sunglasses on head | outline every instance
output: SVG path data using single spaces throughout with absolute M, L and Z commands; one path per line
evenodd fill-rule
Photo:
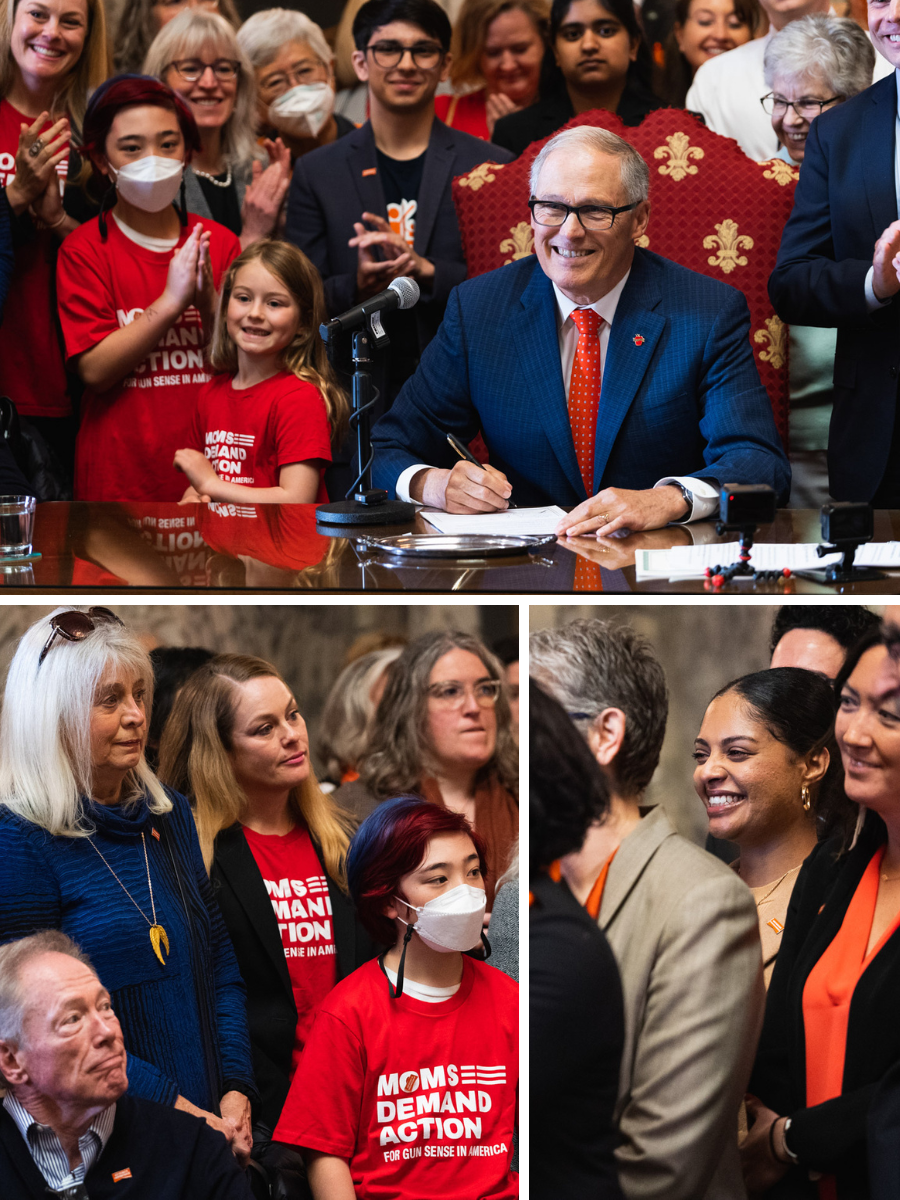
M 78 642 L 83 640 L 97 628 L 98 622 L 112 622 L 121 626 L 125 623 L 112 611 L 104 607 L 90 607 L 88 611 L 70 610 L 57 614 L 50 619 L 51 632 L 40 654 L 38 668 L 41 666 L 55 639 L 59 636 L 70 642 Z

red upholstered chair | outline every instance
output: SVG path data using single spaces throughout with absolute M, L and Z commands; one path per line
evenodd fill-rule
M 651 169 L 651 214 L 648 232 L 641 244 L 667 258 L 738 288 L 746 295 L 751 315 L 751 340 L 761 379 L 769 394 L 779 432 L 787 446 L 788 422 L 788 331 L 775 313 L 767 295 L 767 282 L 775 263 L 782 232 L 791 209 L 798 170 L 780 159 L 758 164 L 746 157 L 735 141 L 715 134 L 684 110 L 665 109 L 651 112 L 639 127 L 625 127 L 616 115 L 597 110 L 573 119 L 564 128 L 585 125 L 604 127 L 627 139 L 642 155 Z M 533 243 L 528 207 L 530 166 L 544 141 L 534 143 L 516 162 L 503 166 L 486 163 L 454 180 L 453 193 L 470 278 L 532 253 Z

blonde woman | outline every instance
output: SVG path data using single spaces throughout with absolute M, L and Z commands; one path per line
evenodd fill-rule
M 63 462 L 71 468 L 75 429 L 59 338 L 53 281 L 58 243 L 92 214 L 76 181 L 82 163 L 71 147 L 79 143 L 88 94 L 108 77 L 110 69 L 102 0 L 41 0 L 37 5 L 20 0 L 0 0 L 0 205 L 8 205 L 13 219 L 15 255 L 10 291 L 0 332 L 0 390 L 12 398 L 21 414 L 36 422 Z
M 273 665 L 254 657 L 221 654 L 199 669 L 181 690 L 161 739 L 159 776 L 191 796 L 203 856 L 248 989 L 248 1011 L 255 1076 L 262 1099 L 254 1121 L 254 1142 L 260 1155 L 271 1138 L 318 1005 L 338 981 L 375 954 L 375 948 L 356 922 L 347 893 L 345 862 L 352 822 L 320 789 L 310 763 L 308 731 L 288 686 Z
M 532 105 L 538 98 L 541 70 L 546 48 L 550 8 L 548 0 L 465 0 L 454 27 L 450 79 L 455 95 L 435 97 L 436 115 L 448 125 L 489 141 L 497 120 Z
M 218 14 L 191 7 L 163 27 L 151 45 L 144 62 L 144 72 L 162 80 L 185 100 L 195 118 L 201 145 L 184 174 L 187 209 L 204 219 L 213 219 L 238 235 L 244 248 L 275 233 L 290 181 L 290 153 L 280 140 L 265 142 L 269 163 L 264 170 L 254 131 L 255 83 L 253 70 L 230 23 Z

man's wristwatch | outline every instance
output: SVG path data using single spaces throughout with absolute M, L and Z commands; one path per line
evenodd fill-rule
M 693 514 L 694 502 L 693 495 L 684 485 L 677 481 L 671 480 L 665 485 L 679 490 L 687 506 L 687 512 L 676 520 L 681 523 L 689 520 Z

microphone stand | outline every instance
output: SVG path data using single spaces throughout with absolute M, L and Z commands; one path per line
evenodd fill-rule
M 370 368 L 373 364 L 372 351 L 390 344 L 382 326 L 379 312 L 371 313 L 365 328 L 352 332 L 352 411 L 350 423 L 356 433 L 359 474 L 344 500 L 319 506 L 316 510 L 316 519 L 318 523 L 342 525 L 380 525 L 412 523 L 416 510 L 415 504 L 389 499 L 387 491 L 372 487 L 372 465 L 374 457 L 370 436 L 370 411 L 376 402 L 378 393 L 374 386 Z M 320 326 L 320 335 L 327 345 L 329 358 L 333 361 L 335 339 L 339 331 L 334 321 Z

